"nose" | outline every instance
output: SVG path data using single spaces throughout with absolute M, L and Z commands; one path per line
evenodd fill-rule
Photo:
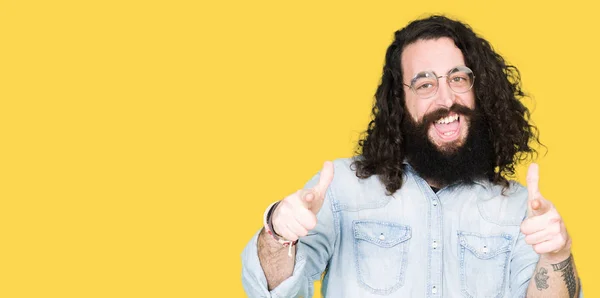
M 453 104 L 455 101 L 455 94 L 449 86 L 447 82 L 447 78 L 443 77 L 438 79 L 438 87 L 436 99 L 436 104 L 443 107 L 450 108 Z

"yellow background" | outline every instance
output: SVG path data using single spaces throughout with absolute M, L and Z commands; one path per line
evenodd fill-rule
M 574 240 L 574 253 L 587 295 L 597 297 L 599 287 L 594 283 L 600 263 L 597 256 L 598 183 L 597 132 L 599 58 L 597 8 L 583 1 L 540 2 L 396 1 L 353 2 L 301 1 L 228 1 L 203 3 L 194 1 L 4 1 L 0 4 L 0 297 L 242 297 L 240 252 L 260 225 L 264 207 L 301 187 L 319 169 L 324 160 L 351 156 L 359 133 L 366 128 L 375 89 L 380 78 L 385 51 L 395 31 L 415 18 L 439 12 L 466 21 L 522 72 L 524 87 L 533 97 L 526 101 L 550 151 L 539 159 L 542 193 L 558 207 Z M 525 167 L 519 167 L 519 180 L 523 182 Z

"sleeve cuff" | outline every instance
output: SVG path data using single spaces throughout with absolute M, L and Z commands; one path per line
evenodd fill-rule
M 296 257 L 293 274 L 274 289 L 272 291 L 268 291 L 267 281 L 259 261 L 257 244 L 259 235 L 261 231 L 260 229 L 253 237 L 242 252 L 242 282 L 246 292 L 249 297 L 271 297 L 275 298 L 286 297 L 296 297 L 300 295 L 311 298 L 313 290 L 313 285 L 304 274 L 306 263 L 306 258 L 301 247 L 297 246 Z M 297 245 L 302 245 L 300 241 Z

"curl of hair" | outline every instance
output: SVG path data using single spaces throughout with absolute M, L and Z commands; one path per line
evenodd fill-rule
M 361 135 L 356 151 L 357 155 L 352 164 L 358 178 L 365 179 L 377 174 L 390 195 L 403 185 L 403 163 L 405 156 L 403 149 L 403 134 L 401 130 L 401 123 L 405 113 L 405 97 L 403 83 L 401 59 L 402 51 L 406 46 L 419 40 L 428 40 L 446 37 L 452 39 L 464 56 L 466 66 L 472 69 L 476 77 L 474 87 L 476 106 L 480 108 L 484 118 L 489 124 L 494 156 L 494 168 L 487 172 L 492 173 L 489 178 L 493 183 L 502 185 L 506 189 L 508 185 L 508 178 L 515 176 L 515 165 L 537 155 L 536 150 L 531 146 L 534 142 L 540 144 L 537 128 L 530 123 L 530 112 L 520 101 L 527 95 L 522 91 L 520 74 L 517 68 L 507 63 L 499 54 L 495 52 L 489 42 L 475 34 L 468 25 L 439 15 L 435 15 L 424 19 L 414 21 L 401 30 L 395 32 L 394 42 L 387 48 L 381 82 L 376 91 L 374 104 L 371 113 L 371 120 L 366 131 Z

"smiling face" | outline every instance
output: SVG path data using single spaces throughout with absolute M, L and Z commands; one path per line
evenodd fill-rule
M 475 106 L 475 98 L 473 89 L 463 93 L 456 93 L 449 86 L 445 76 L 438 79 L 438 89 L 434 96 L 424 99 L 417 95 L 408 86 L 404 86 L 406 108 L 415 123 L 422 123 L 426 120 L 430 120 L 431 124 L 427 129 L 428 139 L 442 152 L 451 151 L 464 145 L 469 129 L 469 117 L 459 111 L 450 111 L 451 107 L 461 106 L 473 110 Z M 431 71 L 439 76 L 444 75 L 457 66 L 465 66 L 464 58 L 462 53 L 450 38 L 443 37 L 438 39 L 426 40 L 419 40 L 405 47 L 401 59 L 403 76 L 405 85 L 411 85 L 411 80 L 419 74 L 425 71 Z

